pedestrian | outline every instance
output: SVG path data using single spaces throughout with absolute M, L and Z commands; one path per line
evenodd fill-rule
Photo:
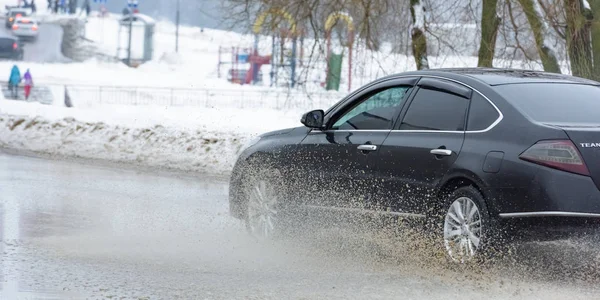
M 53 7 L 52 4 L 52 0 L 47 0 L 48 5 L 47 6 L 47 10 L 51 12 Z
M 59 0 L 54 0 L 54 5 L 53 10 L 54 14 L 58 14 L 59 4 Z
M 67 5 L 68 9 L 68 13 L 72 15 L 75 14 L 76 14 L 78 5 L 78 0 L 69 0 Z
M 18 98 L 18 86 L 21 80 L 21 76 L 20 71 L 17 65 L 13 65 L 10 75 L 9 80 L 9 88 L 11 92 L 11 97 L 15 99 Z
M 27 101 L 30 95 L 33 84 L 33 82 L 31 74 L 29 69 L 28 68 L 26 72 L 23 77 L 24 85 L 25 98 Z
M 90 0 L 85 0 L 84 6 L 85 6 L 86 17 L 87 15 L 88 17 L 91 11 L 91 7 Z
M 30 5 L 32 13 L 35 14 L 37 10 L 37 7 L 35 3 L 35 0 L 31 0 Z

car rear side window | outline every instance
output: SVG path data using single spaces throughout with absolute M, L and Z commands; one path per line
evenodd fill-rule
M 445 131 L 463 131 L 465 124 L 465 117 L 469 100 L 459 96 L 439 91 L 421 88 L 419 89 L 408 110 L 400 126 L 399 130 L 422 130 Z
M 490 127 L 500 116 L 498 112 L 489 101 L 479 94 L 474 92 L 471 99 L 469 114 L 468 119 L 467 131 L 477 131 L 484 130 Z
M 336 120 L 330 129 L 337 130 L 383 130 L 392 128 L 394 120 L 403 104 L 410 88 L 409 86 L 400 86 L 386 89 L 378 92 L 361 101 Z
M 596 86 L 580 84 L 548 83 L 529 83 L 525 84 L 513 84 L 496 86 L 495 88 L 507 101 L 532 119 L 539 122 L 561 123 L 600 124 L 600 119 L 597 114 L 600 110 L 600 87 Z

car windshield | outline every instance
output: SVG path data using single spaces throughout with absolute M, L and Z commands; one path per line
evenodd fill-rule
M 494 87 L 508 102 L 535 121 L 549 123 L 570 123 L 593 124 L 600 124 L 600 119 L 597 114 L 600 110 L 600 87 L 591 85 L 575 84 L 547 83 L 527 83 L 525 84 L 518 84 L 500 85 Z

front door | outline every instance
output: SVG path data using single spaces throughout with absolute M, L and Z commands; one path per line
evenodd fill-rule
M 397 118 L 412 87 L 411 83 L 417 82 L 413 77 L 412 81 L 407 79 L 389 81 L 369 88 L 326 116 L 326 126 L 324 130 L 314 130 L 301 142 L 298 155 L 303 158 L 303 169 L 306 170 L 303 195 L 304 204 L 316 207 L 363 208 L 368 205 L 370 182 L 375 171 L 378 153 L 383 142 L 391 130 Z

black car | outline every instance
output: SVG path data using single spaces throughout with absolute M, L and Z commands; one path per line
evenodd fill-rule
M 22 60 L 24 56 L 24 51 L 22 42 L 18 38 L 10 36 L 0 36 L 0 59 Z
M 267 133 L 252 142 L 238 158 L 230 179 L 230 212 L 234 217 L 245 220 L 250 233 L 268 238 L 276 233 L 287 212 L 297 208 L 336 212 L 366 212 L 424 221 L 437 237 L 452 260 L 463 262 L 486 250 L 498 237 L 524 232 L 551 233 L 570 232 L 574 229 L 597 229 L 600 216 L 600 83 L 575 77 L 534 71 L 477 68 L 473 69 L 445 69 L 411 72 L 385 77 L 356 90 L 327 111 L 317 110 L 305 114 L 301 121 L 306 126 Z

